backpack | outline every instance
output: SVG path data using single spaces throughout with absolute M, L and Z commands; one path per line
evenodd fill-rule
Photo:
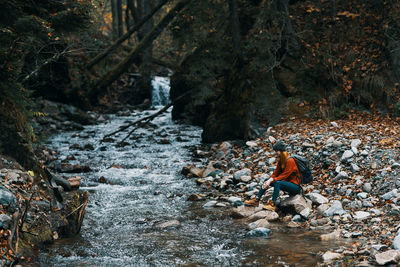
M 301 177 L 299 177 L 300 183 L 305 184 L 311 183 L 313 180 L 312 172 L 311 169 L 309 161 L 304 157 L 299 155 L 293 155 L 289 157 L 294 159 L 299 170 L 302 175 L 302 179 Z

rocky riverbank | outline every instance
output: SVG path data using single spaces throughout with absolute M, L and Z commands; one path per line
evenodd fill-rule
M 331 121 L 290 119 L 269 129 L 264 137 L 244 143 L 224 142 L 195 150 L 195 157 L 206 158 L 206 165 L 202 166 L 188 165 L 181 172 L 189 177 L 194 177 L 200 186 L 214 193 L 203 206 L 216 208 L 231 204 L 233 217 L 247 220 L 250 235 L 267 236 L 271 234 L 268 227 L 271 221 L 278 221 L 290 227 L 311 230 L 321 230 L 328 234 L 321 235 L 321 240 L 334 240 L 341 239 L 350 240 L 349 245 L 330 251 L 320 251 L 322 264 L 340 263 L 363 266 L 383 265 L 400 261 L 400 137 L 399 121 L 366 114 L 359 114 L 350 119 Z M 262 205 L 256 208 L 243 206 L 244 200 L 254 198 L 258 191 L 260 183 L 271 174 L 275 167 L 277 160 L 271 144 L 278 139 L 282 139 L 290 146 L 290 153 L 302 155 L 308 158 L 312 164 L 314 180 L 311 184 L 303 185 L 305 199 L 299 195 L 293 198 L 281 193 L 279 206 L 276 213 L 264 210 Z M 188 200 L 194 201 L 205 200 L 205 195 L 191 195 Z M 273 189 L 269 189 L 263 198 L 265 202 L 271 197 Z

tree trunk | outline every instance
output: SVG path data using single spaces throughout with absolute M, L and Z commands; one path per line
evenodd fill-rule
M 118 39 L 109 47 L 99 54 L 92 60 L 88 63 L 87 68 L 87 69 L 91 69 L 92 67 L 98 63 L 114 50 L 126 40 L 134 33 L 142 27 L 146 22 L 152 18 L 157 11 L 169 1 L 170 0 L 162 0 L 152 11 L 136 24 L 131 28 L 122 36 Z
M 123 61 L 111 70 L 97 82 L 95 84 L 89 94 L 90 99 L 93 103 L 97 101 L 97 96 L 101 93 L 112 83 L 120 77 L 120 75 L 127 71 L 131 65 L 135 57 L 146 47 L 152 43 L 154 39 L 158 36 L 169 23 L 191 0 L 182 0 L 175 5 L 175 6 L 169 13 L 165 15 L 162 19 L 143 39 L 128 55 Z
M 111 0 L 111 4 L 112 18 L 112 35 L 114 39 L 118 34 L 118 17 L 117 4 L 117 0 Z
M 277 11 L 281 13 L 280 26 L 282 34 L 282 40 L 283 46 L 285 46 L 286 51 L 290 51 L 290 48 L 294 48 L 294 50 L 298 51 L 300 47 L 294 30 L 291 22 L 289 10 L 289 4 L 288 0 L 276 0 Z
M 118 23 L 118 37 L 121 37 L 123 34 L 123 27 L 122 10 L 122 0 L 117 0 L 117 7 Z
M 240 26 L 237 8 L 237 5 L 236 0 L 229 0 L 230 21 L 231 27 L 231 32 L 233 49 L 236 57 L 237 57 L 238 61 L 238 65 L 240 68 L 243 64 L 243 58 L 241 42 Z
M 152 42 L 143 50 L 143 71 L 142 76 L 143 74 L 142 85 L 142 90 L 144 90 L 145 94 L 149 99 L 151 101 L 152 96 L 151 75 L 151 67 L 152 61 L 151 63 L 152 55 L 152 47 L 153 49 Z M 143 10 L 145 15 L 149 14 L 151 11 L 152 6 L 151 5 L 151 0 L 145 0 L 144 3 Z M 151 19 L 146 22 L 143 33 L 144 36 L 148 34 L 151 30 L 153 26 L 153 22 L 152 19 Z

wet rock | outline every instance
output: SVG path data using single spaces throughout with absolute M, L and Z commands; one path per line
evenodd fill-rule
M 91 144 L 86 144 L 83 148 L 83 149 L 88 150 L 94 150 L 95 149 L 93 145 Z
M 246 234 L 250 237 L 269 237 L 271 233 L 271 230 L 267 228 L 260 227 L 252 230 Z
M 180 222 L 177 220 L 171 220 L 169 221 L 168 221 L 156 224 L 155 227 L 159 229 L 164 229 L 173 227 L 177 227 L 180 226 Z
M 215 171 L 215 168 L 211 167 L 207 167 L 202 173 L 202 177 L 206 177 L 211 176 L 210 174 Z
M 110 182 L 103 176 L 101 176 L 98 180 L 99 184 L 100 183 L 108 184 Z
M 236 219 L 245 218 L 250 216 L 256 212 L 256 209 L 253 207 L 244 206 L 240 206 L 232 210 L 231 216 Z
M 332 205 L 328 210 L 324 211 L 323 215 L 326 217 L 337 215 L 341 215 L 347 212 L 344 210 L 340 201 L 336 200 L 337 201 L 334 201 Z
M 61 186 L 64 190 L 65 191 L 71 191 L 72 189 L 71 184 L 65 179 L 59 176 L 55 175 L 52 178 L 57 185 Z
M 296 214 L 300 214 L 303 209 L 307 208 L 311 209 L 312 202 L 310 200 L 306 199 L 299 194 L 295 195 L 296 196 L 285 198 L 287 199 L 282 200 L 278 207 L 278 208 L 284 212 Z
M 69 182 L 69 183 L 72 189 L 77 189 L 79 188 L 81 184 L 81 180 L 82 178 L 78 176 L 74 177 L 71 177 L 66 180 Z
M 191 194 L 188 198 L 187 200 L 190 201 L 200 201 L 204 200 L 204 197 L 206 197 L 202 194 Z
M 325 252 L 322 257 L 324 262 L 326 263 L 331 262 L 334 260 L 340 259 L 342 257 L 341 254 L 333 252 L 327 251 L 329 252 Z
M 244 205 L 244 204 L 241 198 L 232 196 L 228 198 L 228 202 L 232 204 L 232 205 L 238 207 L 236 206 L 240 206 Z
M 326 234 L 324 234 L 320 235 L 320 239 L 323 241 L 325 241 L 336 240 L 340 238 L 340 230 L 339 230 Z
M 202 177 L 202 170 L 194 165 L 195 164 L 190 164 L 190 165 L 183 167 L 183 169 L 181 171 L 182 174 L 185 175 L 189 175 L 189 174 L 194 177 Z
M 301 227 L 301 223 L 292 221 L 288 223 L 287 226 L 288 227 L 293 228 L 297 228 Z
M 370 217 L 370 213 L 368 212 L 360 211 L 356 211 L 353 216 L 354 219 L 360 221 L 364 220 Z
M 308 194 L 305 196 L 311 200 L 313 204 L 318 205 L 319 205 L 323 204 L 328 203 L 328 199 L 320 194 L 319 193 L 315 193 L 313 192 Z
M 241 177 L 244 176 L 251 176 L 251 170 L 247 168 L 246 168 L 242 170 L 240 170 L 234 173 L 233 178 L 234 181 L 237 182 L 241 181 Z
M 257 228 L 268 228 L 270 224 L 268 220 L 266 219 L 260 219 L 256 221 L 249 224 L 248 227 L 251 230 L 253 230 Z
M 217 203 L 217 201 L 211 200 L 213 201 L 208 201 L 207 203 L 203 205 L 203 208 L 207 208 L 214 207 Z
M 376 262 L 380 265 L 385 265 L 389 263 L 398 263 L 400 260 L 400 251 L 396 250 L 389 250 L 384 252 L 376 254 L 375 257 Z
M 320 218 L 322 219 L 318 219 L 314 220 L 316 219 L 311 220 L 310 225 L 315 226 L 319 226 L 327 224 L 331 222 L 332 221 L 328 218 Z
M 0 214 L 0 229 L 8 230 L 11 227 L 12 221 L 11 217 L 5 214 Z

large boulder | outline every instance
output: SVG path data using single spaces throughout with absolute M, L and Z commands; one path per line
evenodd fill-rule
M 376 254 L 375 257 L 376 262 L 380 265 L 385 265 L 389 263 L 399 263 L 400 261 L 400 251 L 396 250 L 389 250 L 384 252 Z
M 287 199 L 282 200 L 278 207 L 280 211 L 281 210 L 286 213 L 299 214 L 301 213 L 301 211 L 307 208 L 311 209 L 312 207 L 312 202 L 308 199 L 304 198 L 302 195 L 298 194 L 296 195 L 291 197 L 285 198 Z

